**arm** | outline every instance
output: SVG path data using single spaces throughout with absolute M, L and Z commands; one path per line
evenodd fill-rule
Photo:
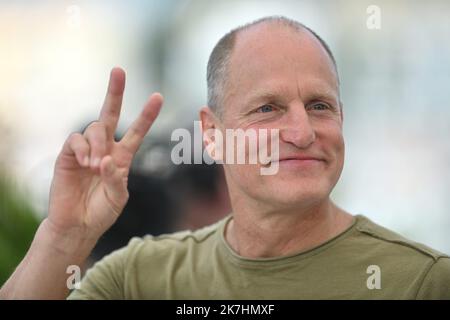
M 0 290 L 0 298 L 7 299 L 65 299 L 69 292 L 66 283 L 68 276 L 66 270 L 69 265 L 77 265 L 81 267 L 100 237 L 116 220 L 122 211 L 128 199 L 127 179 L 132 160 L 150 127 L 156 118 L 162 105 L 162 96 L 157 93 L 152 95 L 145 105 L 141 113 L 120 141 L 116 142 L 114 136 L 119 118 L 125 82 L 125 74 L 122 69 L 114 68 L 111 73 L 107 94 L 98 121 L 93 122 L 83 134 L 73 133 L 66 141 L 56 161 L 50 196 L 48 217 L 42 222 L 26 255 L 13 274 Z
M 84 238 L 76 233 L 59 234 L 51 225 L 49 220 L 45 219 L 39 227 L 32 243 L 26 255 L 13 274 L 0 290 L 0 299 L 63 299 L 68 295 L 69 291 L 65 282 L 69 276 L 66 272 L 68 266 L 73 265 L 82 266 L 96 243 L 95 239 Z

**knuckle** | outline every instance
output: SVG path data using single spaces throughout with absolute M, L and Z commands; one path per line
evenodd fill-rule
M 70 135 L 67 140 L 69 144 L 72 148 L 77 148 L 84 149 L 89 147 L 88 143 L 86 141 L 85 137 L 79 133 L 76 132 L 71 134 Z
M 94 137 L 91 142 L 91 147 L 96 148 L 94 149 L 98 152 L 104 152 L 106 149 L 106 141 L 103 139 L 99 137 Z
M 72 132 L 74 133 L 71 133 L 68 137 L 67 141 L 72 142 L 78 140 L 81 136 L 81 134 L 77 132 Z
M 106 129 L 105 125 L 101 122 L 97 120 L 95 121 L 93 121 L 88 124 L 83 131 L 83 135 L 85 136 L 89 136 L 93 134 L 98 135 L 100 134 L 101 135 L 104 133 L 106 133 Z
M 73 149 L 76 149 L 79 145 L 80 137 L 82 140 L 82 136 L 78 133 L 71 133 L 67 139 L 66 142 L 69 147 Z
M 92 121 L 87 124 L 82 131 L 84 134 L 88 129 L 92 128 L 93 124 L 94 126 L 97 121 L 96 119 L 96 121 Z
M 85 137 L 88 142 L 90 146 L 101 150 L 106 149 L 106 136 L 103 131 L 98 131 L 94 128 L 93 128 L 85 133 Z

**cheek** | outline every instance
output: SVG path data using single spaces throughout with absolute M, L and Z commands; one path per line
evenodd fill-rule
M 316 137 L 319 142 L 324 146 L 325 151 L 331 152 L 337 156 L 344 154 L 345 147 L 343 135 L 341 122 L 336 120 L 337 121 L 330 121 L 316 127 Z
M 345 144 L 341 128 L 336 126 L 329 129 L 325 132 L 322 135 L 319 139 L 321 145 L 325 153 L 329 159 L 330 173 L 333 177 L 332 179 L 335 180 L 339 177 L 342 171 L 344 163 L 345 153 Z
M 331 132 L 327 135 L 326 140 L 325 142 L 328 149 L 332 151 L 337 155 L 343 154 L 345 149 L 345 146 L 343 136 L 341 131 L 339 130 L 335 130 L 337 131 Z
M 253 126 L 249 127 L 234 129 L 226 129 L 231 131 L 222 136 L 221 152 L 217 153 L 221 155 L 223 162 L 230 165 L 237 164 L 242 166 L 238 168 L 230 168 L 230 170 L 252 173 L 260 168 L 261 163 L 266 164 L 272 152 L 272 145 L 276 145 L 278 151 L 279 147 L 279 130 L 271 128 Z
M 231 165 L 227 165 L 229 172 L 234 179 L 234 180 L 238 180 L 243 182 L 239 184 L 246 184 L 248 181 L 250 185 L 252 180 L 253 181 L 259 177 L 260 166 L 259 165 L 251 164 L 235 164 Z
M 260 179 L 259 171 L 259 167 L 255 165 L 224 165 L 225 171 L 227 178 L 228 184 L 232 192 L 233 190 L 239 193 L 243 192 L 245 194 L 250 195 L 259 194 L 259 189 L 262 185 Z
M 345 144 L 341 129 L 337 132 L 336 132 L 334 136 L 330 139 L 331 141 L 332 148 L 333 148 L 337 158 L 339 161 L 343 161 L 345 153 Z

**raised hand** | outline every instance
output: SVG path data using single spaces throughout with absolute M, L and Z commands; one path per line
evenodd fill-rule
M 118 143 L 113 139 L 119 118 L 125 83 L 125 72 L 118 68 L 114 68 L 111 73 L 107 94 L 98 120 L 90 124 L 83 134 L 73 133 L 66 141 L 56 161 L 49 202 L 49 216 L 40 224 L 33 241 L 25 257 L 5 284 L 0 289 L 0 299 L 64 299 L 70 291 L 66 284 L 68 266 L 82 266 L 100 236 L 113 224 L 123 209 L 128 199 L 127 178 L 132 160 L 150 127 L 156 118 L 162 105 L 162 97 L 158 92 L 151 95 L 138 118 L 132 124 L 122 139 Z
M 127 180 L 131 163 L 134 156 L 159 112 L 164 98 L 158 93 L 152 94 L 144 106 L 140 115 L 129 128 L 122 139 L 117 142 L 113 139 L 119 118 L 125 84 L 125 72 L 119 68 L 114 68 L 111 73 L 106 97 L 98 120 L 91 123 L 83 133 L 73 133 L 67 139 L 56 161 L 50 194 L 48 222 L 56 232 L 69 234 L 75 232 L 87 237 L 98 238 L 113 224 L 120 214 L 128 199 Z

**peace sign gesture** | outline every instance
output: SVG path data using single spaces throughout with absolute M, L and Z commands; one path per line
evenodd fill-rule
M 128 199 L 127 180 L 132 160 L 147 133 L 158 114 L 162 105 L 163 99 L 159 93 L 153 93 L 145 104 L 141 113 L 129 128 L 122 139 L 116 143 L 114 136 L 119 119 L 125 83 L 125 72 L 119 68 L 114 68 L 111 72 L 107 93 L 98 120 L 91 123 L 82 134 L 78 133 L 71 134 L 66 141 L 56 161 L 50 196 L 48 221 L 58 233 L 66 233 L 75 232 L 94 239 L 100 237 L 115 221 L 122 211 Z

